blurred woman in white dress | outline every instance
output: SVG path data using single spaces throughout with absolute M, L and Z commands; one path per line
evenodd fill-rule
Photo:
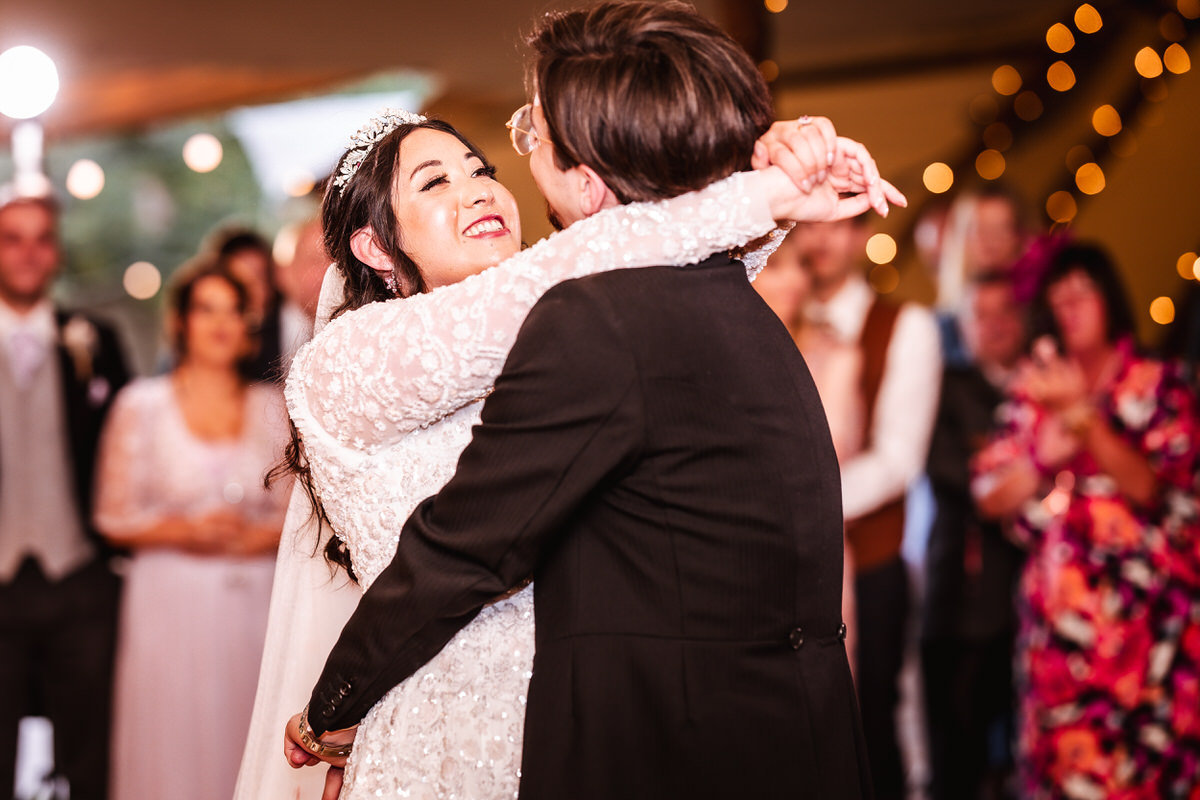
M 120 799 L 225 800 L 230 797 L 254 698 L 256 669 L 262 652 L 275 556 L 289 490 L 287 484 L 264 489 L 263 474 L 279 457 L 288 434 L 282 399 L 276 386 L 247 383 L 238 364 L 251 349 L 245 313 L 247 293 L 214 255 L 186 266 L 173 290 L 171 315 L 178 365 L 169 375 L 135 381 L 118 395 L 102 440 L 97 482 L 96 526 L 113 544 L 131 550 L 119 631 L 114 718 L 112 797 Z M 194 739 L 181 736 L 181 719 Z

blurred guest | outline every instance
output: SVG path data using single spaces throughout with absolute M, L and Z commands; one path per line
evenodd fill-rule
M 108 567 L 108 549 L 89 524 L 93 467 L 100 428 L 115 393 L 129 377 L 117 338 L 111 329 L 87 317 L 55 309 L 48 296 L 60 264 L 57 206 L 51 200 L 24 198 L 0 204 L 0 684 L 6 693 L 0 714 L 0 796 L 12 791 L 19 718 L 28 715 L 48 716 L 54 727 L 55 772 L 65 777 L 75 800 L 106 797 L 109 755 L 108 740 L 114 639 L 119 583 Z
M 812 335 L 801 337 L 801 348 L 820 391 L 835 439 L 842 441 L 839 454 L 846 534 L 854 562 L 858 633 L 856 679 L 876 795 L 881 799 L 905 796 L 905 776 L 895 727 L 899 700 L 898 677 L 902 665 L 910 603 L 907 569 L 900 552 L 904 529 L 904 495 L 909 484 L 923 469 L 936 410 L 941 364 L 937 329 L 932 314 L 916 304 L 897 305 L 876 296 L 860 269 L 868 232 L 864 218 L 799 226 L 790 234 L 812 282 L 812 299 L 805 310 L 806 326 L 811 326 Z M 844 354 L 849 347 L 858 358 L 852 360 Z
M 1016 624 L 1014 604 L 1016 581 L 1024 553 L 1006 539 L 998 522 L 980 519 L 970 493 L 969 462 L 992 432 L 995 411 L 1004 398 L 1027 340 L 1023 311 L 1014 298 L 1012 277 L 1004 272 L 991 272 L 971 280 L 959 320 L 967 350 L 975 357 L 972 365 L 946 365 L 927 467 L 937 507 L 925 561 L 925 593 L 921 623 L 921 656 L 926 716 L 930 738 L 933 800 L 961 800 L 1001 796 L 1012 761 L 1007 743 L 1010 737 L 1013 699 L 1011 660 Z
M 1060 252 L 1049 268 L 1034 306 L 1046 337 L 1036 340 L 1031 359 L 1018 376 L 1013 401 L 1002 409 L 1003 428 L 977 459 L 973 490 L 982 513 L 1014 519 L 1013 533 L 1030 548 L 1022 576 L 1018 657 L 1021 705 L 1018 741 L 1021 796 L 1043 798 L 1192 798 L 1200 781 L 1200 590 L 1200 524 L 1197 519 L 1197 467 L 1200 433 L 1194 396 L 1175 368 L 1134 352 L 1132 313 L 1115 267 L 1101 249 L 1074 245 Z
M 325 273 L 331 262 L 325 251 L 320 219 L 314 218 L 305 222 L 284 227 L 277 236 L 273 250 L 276 264 L 277 283 L 282 297 L 279 311 L 281 358 L 284 373 L 298 349 L 312 337 L 319 296 Z
M 231 796 L 252 706 L 265 631 L 274 562 L 289 486 L 263 487 L 263 474 L 279 457 L 288 434 L 281 395 L 272 384 L 246 383 L 237 367 L 249 346 L 246 291 L 224 268 L 218 256 L 204 256 L 183 270 L 172 296 L 172 329 L 180 363 L 169 375 L 136 381 L 120 393 L 105 431 L 97 477 L 96 525 L 112 542 L 134 552 L 127 574 L 118 649 L 114 737 L 113 796 L 120 799 L 222 800 Z M 188 721 L 188 736 L 180 735 L 179 719 Z
M 1029 239 L 1024 217 L 1022 201 L 1016 193 L 1003 184 L 990 183 L 956 198 L 945 220 L 937 250 L 935 276 L 943 352 L 947 364 L 968 364 L 971 356 L 965 349 L 957 323 L 958 311 L 962 304 L 964 289 L 975 276 L 991 272 L 1010 270 L 1025 251 Z
M 241 361 L 244 373 L 253 381 L 279 381 L 284 373 L 283 364 L 285 338 L 281 322 L 282 294 L 278 285 L 272 249 L 265 238 L 253 230 L 240 228 L 220 230 L 215 234 L 210 248 L 221 258 L 235 278 L 244 286 L 247 294 L 247 314 L 252 344 L 249 355 Z

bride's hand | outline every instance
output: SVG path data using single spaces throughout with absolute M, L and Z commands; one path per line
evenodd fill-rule
M 880 178 L 875 161 L 863 145 L 851 139 L 837 136 L 829 119 L 818 117 L 776 123 L 756 142 L 752 164 L 756 170 L 776 166 L 786 174 L 795 188 L 784 195 L 772 198 L 772 208 L 778 218 L 796 221 L 823 221 L 853 217 L 872 208 L 886 217 L 889 202 L 905 207 L 908 201 L 894 186 Z

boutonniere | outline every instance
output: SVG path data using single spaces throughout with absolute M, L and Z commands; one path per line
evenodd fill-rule
M 98 332 L 94 324 L 81 315 L 73 315 L 61 329 L 61 342 L 71 356 L 77 378 L 82 381 L 90 380 L 93 370 L 93 360 L 99 340 Z

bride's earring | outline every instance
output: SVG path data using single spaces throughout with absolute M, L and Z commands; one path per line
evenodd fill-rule
M 394 271 L 387 272 L 385 279 L 385 284 L 387 287 L 393 294 L 399 296 L 398 287 Z

